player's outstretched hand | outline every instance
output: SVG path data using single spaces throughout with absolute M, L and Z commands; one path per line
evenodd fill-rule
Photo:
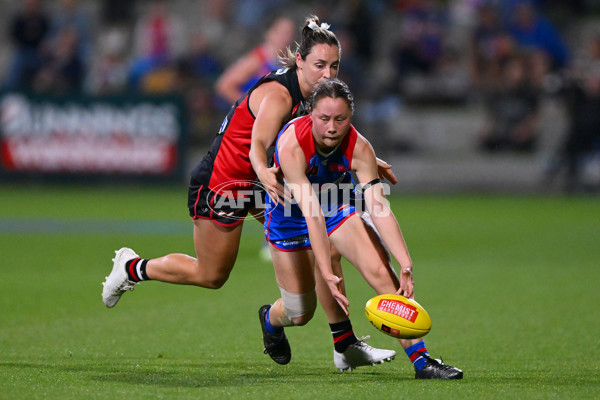
M 378 175 L 380 179 L 384 179 L 388 180 L 391 184 L 396 184 L 398 181 L 392 169 L 391 165 L 386 162 L 385 161 L 378 158 L 376 158 L 378 170 Z
M 402 268 L 400 275 L 400 287 L 396 293 L 396 294 L 401 295 L 407 298 L 414 298 L 414 282 L 412 272 L 412 268 Z
M 340 290 L 342 284 L 343 278 L 337 277 L 336 275 L 332 275 L 324 278 L 333 296 L 336 300 L 347 316 L 349 315 L 348 306 L 349 308 L 349 302 L 345 295 Z
M 269 194 L 271 198 L 274 202 L 278 203 L 280 198 L 284 198 L 284 187 L 283 183 L 279 180 L 280 168 L 276 166 L 264 169 L 262 173 L 258 177 L 264 187 Z

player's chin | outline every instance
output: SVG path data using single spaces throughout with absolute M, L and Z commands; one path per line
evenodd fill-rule
M 341 141 L 341 137 L 327 137 L 323 139 L 323 144 L 328 148 L 335 148 Z
M 317 87 L 323 83 L 324 83 L 330 79 L 328 78 L 324 78 L 318 81 L 313 85 L 314 87 L 313 86 L 313 91 L 316 90 Z

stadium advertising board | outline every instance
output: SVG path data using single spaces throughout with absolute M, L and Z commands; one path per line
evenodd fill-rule
M 171 178 L 179 177 L 183 168 L 184 111 L 179 98 L 117 97 L 104 98 L 84 97 L 48 97 L 32 96 L 19 93 L 6 93 L 0 96 L 0 145 L 1 169 L 4 174 L 80 175 L 87 176 L 99 175 L 120 176 L 151 176 Z

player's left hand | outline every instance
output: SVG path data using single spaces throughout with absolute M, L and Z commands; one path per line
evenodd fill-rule
M 389 164 L 383 160 L 376 158 L 378 170 L 378 175 L 380 179 L 384 179 L 388 180 L 391 184 L 396 184 L 398 181 L 394 173 L 391 168 L 392 168 L 390 164 Z
M 407 298 L 414 298 L 414 282 L 412 272 L 412 268 L 402 268 L 400 275 L 400 287 L 396 293 L 397 294 L 403 296 Z

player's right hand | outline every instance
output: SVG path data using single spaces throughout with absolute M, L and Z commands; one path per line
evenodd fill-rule
M 390 164 L 383 160 L 378 158 L 376 158 L 377 165 L 378 171 L 378 175 L 380 179 L 387 179 L 390 183 L 395 184 L 398 182 L 397 178 L 394 173 Z
M 343 278 L 337 277 L 336 275 L 332 275 L 324 278 L 333 296 L 336 300 L 344 312 L 347 317 L 349 314 L 348 308 L 349 306 L 349 302 L 348 300 L 341 291 L 342 284 Z
M 271 167 L 263 169 L 262 173 L 258 174 L 258 177 L 266 191 L 267 191 L 272 200 L 276 203 L 278 203 L 280 198 L 284 199 L 284 187 L 283 183 L 279 180 L 280 172 L 280 168 L 276 166 Z
M 414 281 L 412 272 L 412 268 L 402 268 L 400 275 L 400 287 L 396 293 L 397 294 L 403 296 L 407 298 L 414 298 Z

